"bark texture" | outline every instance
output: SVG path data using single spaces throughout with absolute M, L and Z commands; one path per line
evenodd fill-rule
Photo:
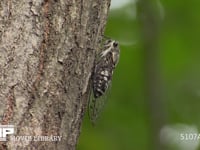
M 99 46 L 103 34 L 110 3 L 110 0 L 1 0 L 0 3 L 0 93 L 0 124 L 11 124 L 15 125 L 15 135 L 28 135 L 32 136 L 37 135 L 58 135 L 62 136 L 61 142 L 44 142 L 22 141 L 10 141 L 0 143 L 0 149 L 19 150 L 27 149 L 48 150 L 54 150 L 75 149 L 76 144 L 79 136 L 82 119 L 87 104 L 88 92 L 88 87 L 95 56 L 95 51 Z

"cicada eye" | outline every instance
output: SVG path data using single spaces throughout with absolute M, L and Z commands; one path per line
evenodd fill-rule
M 115 47 L 119 46 L 118 45 L 118 42 L 114 42 L 113 45 Z

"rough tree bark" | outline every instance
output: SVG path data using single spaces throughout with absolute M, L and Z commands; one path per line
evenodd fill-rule
M 25 149 L 35 149 L 39 150 L 49 149 L 61 150 L 68 149 L 75 149 L 76 144 L 79 136 L 82 119 L 87 104 L 88 90 L 88 85 L 95 56 L 95 51 L 99 46 L 103 33 L 110 4 L 110 0 L 1 0 L 0 3 L 0 93 L 0 124 L 13 124 L 15 127 L 15 135 L 28 135 L 32 136 L 37 135 L 58 135 L 62 136 L 61 142 L 10 141 L 0 143 L 0 149 L 20 150 Z

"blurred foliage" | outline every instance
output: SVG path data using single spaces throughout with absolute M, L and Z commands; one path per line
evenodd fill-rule
M 95 126 L 92 126 L 86 113 L 77 148 L 79 150 L 149 150 L 150 138 L 151 127 L 149 124 L 149 118 L 148 105 L 145 100 L 144 95 L 144 85 L 143 57 L 141 52 L 140 37 L 139 39 L 141 33 L 137 18 L 136 7 L 134 3 L 131 3 L 121 8 L 111 10 L 106 29 L 106 35 L 118 41 L 119 41 L 121 50 L 120 61 L 114 73 L 111 91 L 110 92 L 106 106 Z M 200 1 L 197 0 L 183 1 L 166 0 L 161 2 L 164 14 L 161 23 L 161 28 L 159 38 L 159 47 L 160 51 L 159 55 L 160 63 L 160 71 L 162 82 L 164 105 L 167 123 L 165 126 L 179 124 L 194 125 L 199 131 L 200 127 L 200 108 L 199 110 L 200 102 L 200 58 L 199 44 L 200 28 L 200 19 L 199 15 L 200 11 Z M 166 143 L 168 149 L 183 150 L 177 146 L 171 146 L 170 143 Z M 193 149 L 197 150 L 198 148 Z

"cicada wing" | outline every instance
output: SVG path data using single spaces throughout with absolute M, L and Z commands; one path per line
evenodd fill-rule
M 93 90 L 91 90 L 90 98 L 88 106 L 88 110 L 89 118 L 92 124 L 94 125 L 98 119 L 105 106 L 107 102 L 107 98 L 110 90 L 111 89 L 109 85 L 109 89 L 106 92 L 105 94 L 98 98 L 95 98 L 93 92 Z

